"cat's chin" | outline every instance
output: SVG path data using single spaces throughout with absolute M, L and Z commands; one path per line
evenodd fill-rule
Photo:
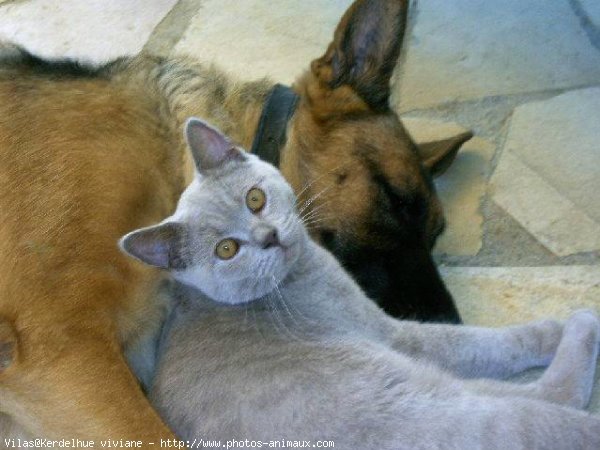
M 196 277 L 184 276 L 180 273 L 174 276 L 176 280 L 201 292 L 207 297 L 215 302 L 228 305 L 238 305 L 252 302 L 268 295 L 272 295 L 276 290 L 278 285 L 290 272 L 290 265 L 286 264 L 274 273 L 262 278 L 250 278 L 238 280 L 231 280 L 226 283 L 222 280 L 212 280 L 199 284 Z M 298 255 L 290 255 L 290 258 L 297 259 Z
M 265 279 L 262 283 L 261 283 L 254 279 L 253 288 L 248 288 L 244 289 L 244 294 L 231 296 L 225 295 L 222 291 L 211 296 L 212 300 L 219 303 L 230 305 L 237 305 L 246 304 L 272 294 L 276 290 L 276 286 L 274 282 Z

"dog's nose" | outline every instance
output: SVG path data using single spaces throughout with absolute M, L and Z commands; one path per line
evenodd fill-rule
M 253 233 L 253 239 L 260 247 L 264 249 L 280 245 L 279 237 L 277 230 L 274 226 L 262 224 L 254 228 Z

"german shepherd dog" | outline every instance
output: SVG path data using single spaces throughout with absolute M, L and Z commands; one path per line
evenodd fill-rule
M 144 439 L 145 444 L 173 436 L 147 401 L 127 361 L 143 372 L 145 349 L 150 348 L 167 310 L 167 295 L 161 293 L 161 275 L 120 254 L 116 240 L 129 231 L 156 222 L 173 211 L 176 200 L 194 172 L 181 131 L 188 116 L 199 116 L 213 123 L 245 148 L 250 148 L 271 82 L 237 83 L 213 68 L 186 59 L 165 59 L 144 54 L 94 69 L 70 62 L 46 62 L 8 43 L 0 47 L 0 393 L 0 411 L 30 434 L 48 437 Z M 406 0 L 357 0 L 344 15 L 328 48 L 292 86 L 300 100 L 287 126 L 287 140 L 281 152 L 280 169 L 310 209 L 313 235 L 332 251 L 372 297 L 393 315 L 426 320 L 459 321 L 458 313 L 434 266 L 430 251 L 445 222 L 430 177 L 446 167 L 469 134 L 417 148 L 388 104 L 390 78 L 400 50 L 407 13 Z

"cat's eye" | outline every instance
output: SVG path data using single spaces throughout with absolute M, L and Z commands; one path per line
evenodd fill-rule
M 257 188 L 253 188 L 248 191 L 246 198 L 246 205 L 252 212 L 256 213 L 262 210 L 266 203 L 266 194 L 261 189 Z
M 237 253 L 239 249 L 239 244 L 233 239 L 228 238 L 219 242 L 216 247 L 216 254 L 220 259 L 227 260 L 233 258 Z

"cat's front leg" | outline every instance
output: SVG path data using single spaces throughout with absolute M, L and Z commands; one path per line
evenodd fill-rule
M 563 324 L 552 320 L 542 320 L 520 325 L 498 328 L 437 324 L 422 324 L 414 322 L 389 319 L 387 335 L 393 348 L 402 353 L 416 358 L 430 361 L 442 368 L 463 377 L 476 377 L 505 378 L 530 368 L 548 365 L 553 358 L 562 336 Z
M 555 356 L 550 366 L 536 383 L 544 398 L 550 398 L 556 402 L 580 408 L 587 406 L 591 397 L 598 356 L 600 340 L 600 320 L 594 311 L 582 310 L 573 314 L 565 325 L 562 339 Z

